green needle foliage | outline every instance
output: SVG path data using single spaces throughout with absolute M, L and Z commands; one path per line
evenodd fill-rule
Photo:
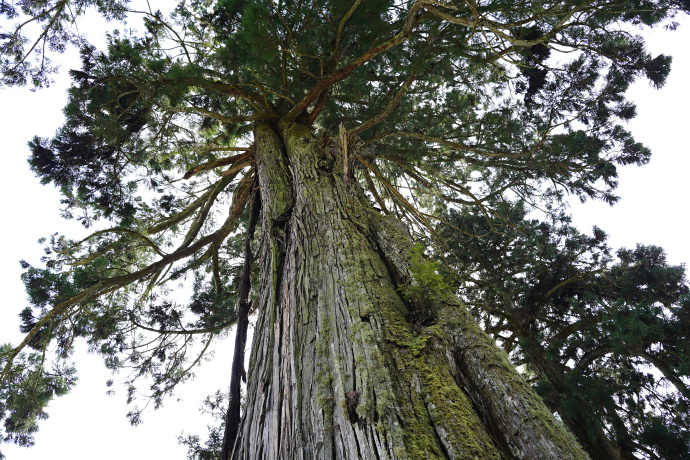
M 159 11 L 130 11 L 126 1 L 30 0 L 15 3 L 0 1 L 0 65 L 2 85 L 47 85 L 56 69 L 47 58 L 72 43 L 81 48 L 82 68 L 73 70 L 65 123 L 51 139 L 33 138 L 29 163 L 42 184 L 54 184 L 63 194 L 63 215 L 95 230 L 79 242 L 57 234 L 48 239 L 42 268 L 23 263 L 30 305 L 20 312 L 23 343 L 3 346 L 0 361 L 0 417 L 4 422 L 2 439 L 28 445 L 49 400 L 68 391 L 75 383 L 74 369 L 66 365 L 76 339 L 83 338 L 124 381 L 133 409 L 129 415 L 132 423 L 140 422 L 140 402 L 150 400 L 157 408 L 192 372 L 216 338 L 224 335 L 237 320 L 237 297 L 250 199 L 255 176 L 253 136 L 255 122 L 305 124 L 320 134 L 322 145 L 333 145 L 343 126 L 350 143 L 349 176 L 384 213 L 395 215 L 418 237 L 435 240 L 462 281 L 457 287 L 478 313 L 490 333 L 500 334 L 507 349 L 533 368 L 544 398 L 565 419 L 588 397 L 596 417 L 591 428 L 635 455 L 652 458 L 687 454 L 687 292 L 679 267 L 667 267 L 659 249 L 640 247 L 611 257 L 599 230 L 593 238 L 577 234 L 558 213 L 566 195 L 615 203 L 618 166 L 648 163 L 651 151 L 635 141 L 623 124 L 635 116 L 635 105 L 623 95 L 635 80 L 642 77 L 661 88 L 670 70 L 670 56 L 648 54 L 640 31 L 656 26 L 675 27 L 674 15 L 690 10 L 687 0 L 533 1 L 401 1 L 193 0 L 180 2 L 168 17 Z M 75 26 L 88 8 L 96 8 L 107 20 L 142 15 L 145 25 L 140 34 L 112 32 L 102 51 L 82 40 Z M 675 389 L 662 392 L 643 366 L 656 366 Z M 526 220 L 525 213 L 535 207 L 552 210 L 546 224 Z M 184 281 L 194 289 L 188 301 L 173 299 L 173 291 Z M 455 230 L 437 227 L 445 219 Z
M 683 266 L 670 266 L 661 247 L 639 245 L 634 249 L 621 249 L 613 253 L 606 243 L 607 235 L 595 226 L 592 237 L 581 233 L 570 225 L 570 219 L 562 213 L 543 222 L 528 217 L 523 204 L 506 202 L 496 208 L 499 212 L 492 221 L 469 213 L 452 211 L 446 216 L 448 224 L 439 229 L 446 249 L 445 258 L 459 292 L 480 322 L 510 353 L 516 364 L 524 365 L 536 388 L 550 407 L 557 412 L 584 445 L 598 445 L 608 439 L 630 456 L 647 454 L 654 458 L 690 458 L 690 384 L 690 291 Z

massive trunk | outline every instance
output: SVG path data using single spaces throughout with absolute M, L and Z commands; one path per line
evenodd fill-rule
M 400 222 L 377 213 L 345 173 L 349 161 L 346 149 L 322 148 L 304 125 L 291 124 L 279 130 L 264 123 L 256 126 L 256 163 L 262 199 L 261 283 L 246 397 L 244 419 L 231 457 L 235 459 L 366 459 L 507 458 L 560 459 L 588 457 L 509 364 L 506 357 L 482 331 L 460 303 L 451 297 L 439 307 L 435 323 L 421 327 L 409 323 L 409 311 L 397 287 L 409 281 L 410 240 Z

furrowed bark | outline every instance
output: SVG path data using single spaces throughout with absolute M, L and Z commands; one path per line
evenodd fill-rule
M 260 294 L 243 422 L 231 459 L 473 459 L 510 458 L 559 459 L 588 457 L 552 416 L 459 303 L 445 306 L 457 320 L 420 329 L 407 322 L 408 308 L 399 294 L 398 286 L 409 281 L 409 237 L 400 223 L 376 212 L 351 182 L 344 180 L 337 161 L 328 150 L 321 149 L 306 126 L 291 123 L 279 133 L 265 123 L 256 127 L 256 158 L 263 206 Z

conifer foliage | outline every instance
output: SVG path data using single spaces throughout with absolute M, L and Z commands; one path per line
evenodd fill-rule
M 538 391 L 552 410 L 556 411 L 584 445 L 603 452 L 611 451 L 611 442 L 630 458 L 641 452 L 652 452 L 660 458 L 688 458 L 690 447 L 688 368 L 690 364 L 688 316 L 689 291 L 683 266 L 669 266 L 662 248 L 638 245 L 635 249 L 621 249 L 613 253 L 602 230 L 595 227 L 592 236 L 584 235 L 571 226 L 568 216 L 560 214 L 545 222 L 527 218 L 524 205 L 509 203 L 499 207 L 499 217 L 490 224 L 483 217 L 450 210 L 440 231 L 445 245 L 445 260 L 461 296 L 487 331 L 508 350 L 516 363 L 523 365 Z
M 170 14 L 134 8 L 119 0 L 31 0 L 15 3 L 2 0 L 0 46 L 1 85 L 46 85 L 56 70 L 48 58 L 72 43 L 81 49 L 82 67 L 73 71 L 65 124 L 51 139 L 33 138 L 29 163 L 41 182 L 61 189 L 64 218 L 77 219 L 94 233 L 79 242 L 57 234 L 44 241 L 46 254 L 40 268 L 22 261 L 31 305 L 20 312 L 23 343 L 2 345 L 0 357 L 0 414 L 3 440 L 29 446 L 48 402 L 73 388 L 77 371 L 67 364 L 75 340 L 84 339 L 126 383 L 132 424 L 140 422 L 143 399 L 157 406 L 191 375 L 215 340 L 259 311 L 257 279 L 269 279 L 280 266 L 287 212 L 272 214 L 280 205 L 258 200 L 262 163 L 280 159 L 259 151 L 257 133 L 267 125 L 281 134 L 294 124 L 307 126 L 326 153 L 319 170 L 338 172 L 356 200 L 360 195 L 408 229 L 417 240 L 433 244 L 442 264 L 425 262 L 419 250 L 414 261 L 439 288 L 426 292 L 422 283 L 397 291 L 420 308 L 440 302 L 449 289 L 433 270 L 439 265 L 480 322 L 524 367 L 547 404 L 560 415 L 592 458 L 686 458 L 690 453 L 688 434 L 688 291 L 682 268 L 668 266 L 659 247 L 641 247 L 612 255 L 599 229 L 590 238 L 571 228 L 562 213 L 565 195 L 616 203 L 617 167 L 649 162 L 650 153 L 623 126 L 636 112 L 623 93 L 639 77 L 661 88 L 670 70 L 671 57 L 647 53 L 640 31 L 652 27 L 676 27 L 673 17 L 690 9 L 683 0 L 540 1 L 368 0 L 182 0 Z M 110 33 L 105 50 L 84 42 L 75 26 L 90 7 L 112 20 L 141 14 L 145 31 Z M 216 455 L 222 443 L 217 429 L 205 448 L 191 438 L 185 440 L 200 459 Z M 276 256 L 274 269 L 252 264 L 254 254 L 270 240 Z M 407 315 L 414 331 L 434 326 L 441 311 Z M 194 287 L 187 302 L 173 294 L 183 279 Z M 230 403 L 239 418 L 239 383 L 233 383 Z M 349 395 L 351 422 L 364 424 L 355 411 L 358 395 Z M 546 209 L 544 223 L 528 220 L 527 212 Z M 259 206 L 271 222 L 256 224 Z M 223 459 L 233 446 L 227 431 Z M 232 378 L 245 377 L 242 364 Z M 662 373 L 661 385 L 650 366 Z

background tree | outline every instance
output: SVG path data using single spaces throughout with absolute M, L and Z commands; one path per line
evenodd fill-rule
M 559 215 L 547 222 L 527 218 L 524 206 L 517 203 L 505 203 L 497 220 L 488 221 L 485 217 L 452 211 L 447 217 L 449 224 L 440 230 L 447 252 L 445 257 L 462 298 L 485 329 L 508 350 L 516 364 L 524 365 L 536 388 L 550 408 L 558 413 L 588 451 L 599 452 L 602 459 L 617 448 L 625 458 L 635 458 L 635 454 L 664 458 L 686 458 L 690 452 L 688 421 L 688 320 L 688 289 L 683 266 L 669 266 L 662 250 L 657 247 L 638 246 L 635 250 L 622 249 L 612 254 L 603 231 L 596 227 L 592 236 L 583 235 L 571 226 L 569 217 Z
M 170 21 L 150 11 L 144 38 L 113 35 L 105 53 L 84 45 L 82 70 L 75 71 L 67 124 L 52 140 L 34 139 L 31 163 L 39 177 L 62 188 L 66 213 L 88 225 L 106 219 L 115 225 L 77 243 L 57 236 L 50 241 L 44 270 L 27 266 L 26 280 L 34 308 L 22 313 L 25 342 L 3 353 L 5 382 L 17 382 L 7 398 L 9 436 L 26 443 L 44 401 L 57 391 L 52 379 L 68 389 L 71 370 L 44 371 L 47 345 L 56 339 L 58 358 L 68 356 L 73 337 L 85 336 L 113 369 L 134 368 L 130 391 L 135 397 L 137 377 L 151 376 L 150 397 L 157 404 L 189 375 L 188 347 L 199 335 L 206 345 L 235 321 L 244 304 L 260 313 L 249 391 L 254 391 L 235 456 L 268 455 L 298 444 L 318 455 L 383 450 L 394 456 L 447 455 L 582 455 L 552 420 L 542 421 L 539 403 L 453 300 L 438 293 L 431 322 L 414 312 L 425 305 L 399 297 L 399 287 L 419 285 L 408 265 L 409 250 L 400 226 L 372 211 L 365 193 L 387 214 L 395 215 L 421 233 L 439 206 L 471 207 L 487 216 L 499 212 L 491 206 L 515 194 L 532 206 L 559 202 L 565 192 L 614 202 L 615 164 L 644 163 L 650 154 L 614 121 L 634 116 L 634 107 L 621 96 L 637 74 L 662 85 L 670 59 L 648 55 L 640 38 L 617 26 L 660 23 L 685 5 L 654 3 L 520 5 L 419 2 L 400 5 L 385 3 L 321 4 L 238 2 L 181 4 Z M 260 288 L 253 304 L 238 293 L 241 278 L 231 256 L 251 253 L 251 238 L 236 230 L 248 219 L 248 205 L 259 188 L 262 202 Z M 287 385 L 294 349 L 315 360 L 294 393 L 280 403 L 290 418 L 276 418 L 276 397 Z M 166 285 L 194 272 L 195 293 L 186 309 L 166 299 Z M 505 417 L 513 412 L 500 399 L 508 394 L 523 404 L 533 425 Z M 37 349 L 32 368 L 15 368 L 12 363 L 26 345 Z M 424 191 L 430 198 L 416 202 L 398 191 L 404 184 Z M 459 362 L 439 363 L 435 349 L 457 350 Z M 336 289 L 323 274 L 335 266 L 347 288 Z M 545 48 L 576 52 L 552 62 Z M 49 388 L 42 400 L 30 393 L 39 383 Z M 315 343 L 296 345 L 294 337 L 313 337 Z M 308 130 L 311 126 L 323 132 L 317 142 Z M 493 369 L 490 388 L 485 385 L 487 369 Z M 281 435 L 261 441 L 260 433 Z M 353 287 L 364 286 L 367 300 Z M 358 266 L 370 259 L 371 271 Z M 404 388 L 411 379 L 418 388 Z

